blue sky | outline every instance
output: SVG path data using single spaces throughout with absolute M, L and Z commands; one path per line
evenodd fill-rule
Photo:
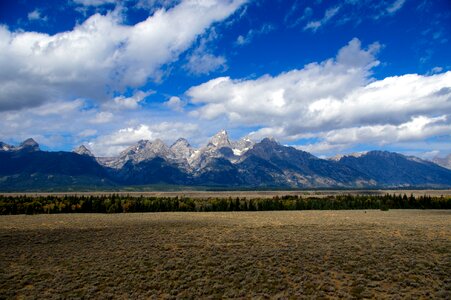
M 224 127 L 235 140 L 247 135 L 256 140 L 269 135 L 283 143 L 323 156 L 376 149 L 382 149 L 427 157 L 451 153 L 451 4 L 447 0 L 333 1 L 281 1 L 209 0 L 187 1 L 157 0 L 73 0 L 31 1 L 0 1 L 0 141 L 15 143 L 32 136 L 47 150 L 69 150 L 83 143 L 97 155 L 113 155 L 139 140 L 160 138 L 169 144 L 183 136 L 196 146 L 204 145 L 209 137 Z

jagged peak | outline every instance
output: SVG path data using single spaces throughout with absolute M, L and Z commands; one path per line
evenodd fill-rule
M 238 140 L 239 141 L 232 142 L 233 149 L 232 149 L 234 154 L 237 156 L 240 156 L 252 148 L 255 144 L 255 143 L 249 136 L 245 136 Z
M 230 147 L 231 145 L 227 131 L 224 128 L 217 133 L 210 139 L 209 144 L 210 145 L 217 147 Z
M 33 138 L 28 138 L 19 145 L 18 149 L 30 149 L 34 151 L 38 151 L 40 150 L 39 145 Z
M 400 157 L 398 156 L 406 157 L 406 156 L 400 153 L 387 151 L 385 150 L 374 150 L 366 152 L 363 156 L 368 155 L 383 157 Z
M 265 137 L 267 138 L 263 138 L 260 143 L 265 144 L 275 144 L 280 145 L 276 140 L 274 137 Z
M 143 139 L 139 140 L 136 144 L 136 146 L 143 147 L 144 147 L 150 144 L 151 142 L 150 140 L 146 140 Z
M 32 138 L 29 138 L 25 140 L 19 145 L 22 146 L 35 146 L 39 144 Z
M 143 140 L 139 140 L 136 144 L 129 147 L 122 152 L 122 154 L 127 154 L 138 153 L 141 151 L 146 151 L 146 149 L 154 150 L 157 149 L 165 149 L 169 147 L 160 139 L 156 139 L 152 141 L 141 139 Z
M 170 148 L 182 146 L 187 147 L 191 147 L 191 146 L 188 141 L 188 140 L 184 138 L 180 138 L 176 140 L 170 147 Z
M 224 129 L 222 129 L 216 133 L 213 137 L 217 136 L 220 137 L 227 137 L 228 139 L 228 132 Z
M 90 150 L 84 145 L 80 145 L 80 146 L 73 150 L 73 152 L 78 154 L 81 155 L 85 155 L 93 157 L 94 156 Z
M 9 151 L 13 149 L 14 148 L 13 146 L 6 143 L 0 141 L 0 151 Z
M 156 139 L 152 142 L 151 143 L 155 145 L 166 145 L 164 141 L 158 138 Z
M 334 156 L 329 158 L 329 160 L 338 161 L 345 157 L 351 157 L 358 158 L 363 156 L 367 154 L 369 152 L 365 151 L 361 151 L 363 152 L 355 152 L 347 154 L 337 154 Z

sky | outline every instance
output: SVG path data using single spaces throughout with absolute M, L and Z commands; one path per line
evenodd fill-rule
M 280 142 L 322 157 L 372 150 L 386 150 L 428 158 L 451 154 L 451 3 L 447 0 L 345 0 L 339 1 L 301 0 L 52 0 L 0 0 L 0 141 L 16 144 L 29 137 L 38 141 L 42 149 L 52 151 L 69 151 L 83 143 L 98 156 L 113 156 L 141 139 L 161 139 L 169 145 L 182 136 L 195 146 L 205 145 L 210 137 L 225 128 L 233 140 L 248 136 L 256 141 L 271 136 Z

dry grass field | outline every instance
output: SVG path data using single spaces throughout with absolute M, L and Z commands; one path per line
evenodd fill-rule
M 276 196 L 286 196 L 313 197 L 324 197 L 340 195 L 383 195 L 387 194 L 400 195 L 413 195 L 416 197 L 426 195 L 438 197 L 442 196 L 451 196 L 451 189 L 439 190 L 427 190 L 423 189 L 415 190 L 401 190 L 396 190 L 296 190 L 286 191 L 282 190 L 278 191 L 203 191 L 190 190 L 172 191 L 129 191 L 97 192 L 93 191 L 89 192 L 51 192 L 47 193 L 43 192 L 7 193 L 0 193 L 0 195 L 11 196 L 17 196 L 26 195 L 31 197 L 48 196 L 63 196 L 67 195 L 90 196 L 110 195 L 112 194 L 135 197 L 187 197 L 195 199 L 220 198 L 249 198 L 270 199 Z
M 217 298 L 295 299 L 302 298 L 378 298 L 451 299 L 451 211 L 390 210 L 386 211 L 307 211 L 273 212 L 92 214 L 0 216 L 0 299 L 67 298 L 134 299 L 153 298 L 182 299 Z

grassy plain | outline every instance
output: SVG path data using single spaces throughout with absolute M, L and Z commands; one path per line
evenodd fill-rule
M 134 298 L 183 298 L 187 299 L 218 298 L 296 299 L 301 298 L 432 298 L 451 299 L 451 211 L 392 210 L 388 211 L 318 211 L 195 213 L 78 214 L 0 216 L 0 298 L 8 299 L 23 298 Z
M 451 196 L 451 189 L 444 189 L 440 190 L 434 189 L 401 190 L 403 189 L 389 190 L 382 189 L 364 190 L 285 190 L 263 190 L 259 191 L 254 190 L 248 191 L 244 190 L 231 191 L 186 190 L 163 191 L 139 191 L 127 190 L 109 191 L 69 192 L 30 192 L 8 193 L 0 193 L 0 195 L 13 196 L 27 195 L 28 196 L 62 196 L 69 195 L 90 196 L 109 195 L 113 194 L 125 196 L 140 197 L 187 197 L 195 199 L 219 198 L 246 198 L 251 199 L 255 198 L 264 199 L 270 199 L 276 196 L 285 196 L 314 197 L 324 197 L 342 195 L 383 195 L 387 194 L 400 195 L 413 195 L 417 197 L 426 195 L 435 197 L 446 196 Z

